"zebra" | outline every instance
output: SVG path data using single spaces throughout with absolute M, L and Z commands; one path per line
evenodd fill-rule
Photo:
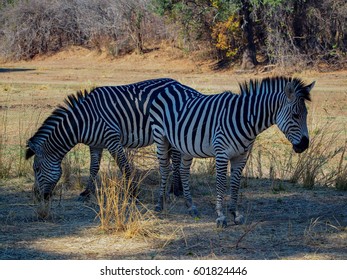
M 261 80 L 251 80 L 247 83 L 240 84 L 240 94 L 234 94 L 229 91 L 213 95 L 205 95 L 201 94 L 191 96 L 182 94 L 179 89 L 184 87 L 177 82 L 175 86 L 177 90 L 161 92 L 153 102 L 150 111 L 151 122 L 154 140 L 157 145 L 157 155 L 159 160 L 161 179 L 158 204 L 157 202 L 155 210 L 160 212 L 163 208 L 164 196 L 169 164 L 168 151 L 171 147 L 181 152 L 181 165 L 180 172 L 186 205 L 197 213 L 196 208 L 193 203 L 189 188 L 189 176 L 191 163 L 194 157 L 200 158 L 215 157 L 216 163 L 216 197 L 217 227 L 227 227 L 227 221 L 223 211 L 223 201 L 226 190 L 228 165 L 230 161 L 230 181 L 231 197 L 230 210 L 234 218 L 234 224 L 244 224 L 244 218 L 237 208 L 238 193 L 242 171 L 247 161 L 249 153 L 257 135 L 275 123 L 291 143 L 296 153 L 301 153 L 309 147 L 309 138 L 307 124 L 307 112 L 305 100 L 310 101 L 310 94 L 315 82 L 306 86 L 300 78 L 272 77 Z
M 86 188 L 79 196 L 84 197 L 95 191 L 94 181 L 99 169 L 103 149 L 107 149 L 115 159 L 121 171 L 129 178 L 131 172 L 131 168 L 124 151 L 124 147 L 133 148 L 145 147 L 154 143 L 149 118 L 149 108 L 155 97 L 176 82 L 171 79 L 165 78 L 145 81 L 128 85 L 99 87 L 89 92 L 79 92 L 75 95 L 69 95 L 65 101 L 65 106 L 60 106 L 46 119 L 38 130 L 27 142 L 26 160 L 35 155 L 33 163 L 34 177 L 35 175 L 34 192 L 39 200 L 49 201 L 54 189 L 62 174 L 61 162 L 67 152 L 71 150 L 76 144 L 81 143 L 89 145 L 91 160 L 89 181 Z M 177 196 L 180 182 L 179 168 L 180 162 L 180 154 L 176 151 L 172 150 L 174 192 Z

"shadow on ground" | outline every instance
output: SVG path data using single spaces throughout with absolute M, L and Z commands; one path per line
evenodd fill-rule
M 240 198 L 240 207 L 246 218 L 246 225 L 236 226 L 229 222 L 229 226 L 223 230 L 215 227 L 214 194 L 205 187 L 197 187 L 192 195 L 201 214 L 200 219 L 194 219 L 188 215 L 182 198 L 176 199 L 170 204 L 166 212 L 158 215 L 160 223 L 159 230 L 173 237 L 166 240 L 151 236 L 129 239 L 120 236 L 100 233 L 95 209 L 77 201 L 78 191 L 64 192 L 61 198 L 57 194 L 52 205 L 52 217 L 45 221 L 38 219 L 31 195 L 31 191 L 24 187 L 0 186 L 0 259 L 347 259 L 347 251 L 345 246 L 347 239 L 347 197 L 345 192 L 338 192 L 333 189 L 320 187 L 313 190 L 306 190 L 299 186 L 289 184 L 279 192 L 273 189 L 266 180 L 255 180 L 254 185 L 243 189 Z M 145 200 L 154 195 L 153 191 L 145 188 L 143 196 Z M 153 208 L 153 201 L 147 203 L 149 209 Z
M 0 249 L 0 259 L 73 259 L 78 258 L 78 253 L 65 254 L 58 251 L 47 252 L 36 248 L 40 240 L 55 239 L 79 234 L 81 230 L 90 227 L 94 227 L 97 225 L 95 220 L 96 214 L 94 210 L 85 206 L 77 201 L 75 196 L 65 196 L 61 200 L 58 196 L 53 200 L 51 208 L 52 215 L 46 220 L 39 218 L 37 211 L 38 207 L 33 201 L 31 190 L 21 190 L 15 191 L 16 187 L 12 186 L 8 187 L 0 186 Z
M 34 71 L 37 69 L 29 68 L 0 68 L 0 73 L 4 73 L 19 72 Z

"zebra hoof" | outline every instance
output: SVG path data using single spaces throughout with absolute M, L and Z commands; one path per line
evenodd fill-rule
M 197 206 L 193 206 L 189 209 L 188 210 L 190 215 L 194 218 L 200 218 L 200 215 L 196 207 Z
M 162 210 L 162 206 L 158 205 L 156 205 L 154 209 L 154 211 L 160 213 L 158 212 L 162 212 L 163 208 Z
M 81 192 L 77 200 L 81 202 L 84 202 L 89 200 L 92 193 L 92 191 L 88 189 L 86 189 L 82 192 Z
M 183 196 L 183 190 L 182 188 L 172 187 L 169 192 L 169 194 L 173 194 L 177 197 L 179 197 Z
M 227 222 L 225 217 L 220 217 L 216 219 L 217 228 L 226 228 L 227 226 Z
M 174 190 L 174 192 L 173 192 L 176 197 L 180 197 L 183 196 L 183 191 L 179 190 Z
M 243 215 L 239 215 L 235 217 L 234 220 L 235 224 L 237 225 L 241 225 L 245 223 L 245 219 L 244 219 Z
M 77 199 L 78 202 L 82 202 L 82 203 L 86 202 L 90 200 L 90 195 L 83 195 L 81 193 Z

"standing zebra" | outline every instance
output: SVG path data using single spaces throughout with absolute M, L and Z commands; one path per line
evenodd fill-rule
M 94 181 L 99 168 L 102 151 L 105 147 L 116 160 L 121 171 L 129 178 L 131 169 L 124 152 L 124 147 L 135 148 L 148 146 L 153 143 L 153 138 L 149 118 L 149 108 L 153 100 L 159 93 L 167 90 L 176 81 L 169 79 L 147 80 L 139 83 L 121 86 L 107 87 L 99 87 L 88 93 L 79 92 L 77 96 L 71 95 L 65 100 L 66 106 L 57 108 L 44 122 L 32 138 L 27 142 L 26 160 L 35 155 L 33 166 L 35 177 L 34 189 L 38 198 L 48 200 L 52 194 L 54 188 L 62 174 L 61 163 L 64 156 L 69 151 L 78 143 L 83 143 L 89 146 L 91 155 L 90 178 L 86 189 L 80 196 L 85 196 L 95 191 Z M 179 174 L 180 154 L 173 150 L 174 187 L 177 191 L 179 181 Z M 194 94 L 194 90 L 189 90 Z
M 292 78 L 277 77 L 264 79 L 260 81 L 251 81 L 247 84 L 240 85 L 241 94 L 237 95 L 229 92 L 213 95 L 185 95 L 178 91 L 166 91 L 159 94 L 153 103 L 150 111 L 154 140 L 157 144 L 158 157 L 160 166 L 161 180 L 160 195 L 156 210 L 161 212 L 163 205 L 165 186 L 169 170 L 168 149 L 172 147 L 181 152 L 181 168 L 180 172 L 186 204 L 190 208 L 196 209 L 192 201 L 189 189 L 189 173 L 193 157 L 215 157 L 217 174 L 216 185 L 217 199 L 216 197 L 217 226 L 226 227 L 227 223 L 223 211 L 223 201 L 226 189 L 226 176 L 228 163 L 230 160 L 231 170 L 231 201 L 230 210 L 234 217 L 234 222 L 238 224 L 243 223 L 244 218 L 237 210 L 237 203 L 241 174 L 247 160 L 249 153 L 257 135 L 275 123 L 293 145 L 294 152 L 301 153 L 309 147 L 309 139 L 307 125 L 307 111 L 304 100 L 310 100 L 310 92 L 315 84 L 305 85 L 300 79 Z M 183 88 L 177 82 L 177 88 Z

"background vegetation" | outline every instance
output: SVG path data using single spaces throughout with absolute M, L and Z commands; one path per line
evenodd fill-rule
M 0 55 L 10 59 L 29 59 L 39 54 L 55 52 L 67 46 L 76 45 L 100 50 L 104 49 L 112 55 L 118 55 L 134 51 L 141 53 L 163 41 L 188 53 L 204 59 L 217 59 L 220 63 L 216 66 L 224 66 L 236 61 L 245 69 L 252 68 L 259 63 L 285 67 L 294 66 L 298 68 L 325 65 L 340 69 L 346 63 L 347 41 L 347 3 L 343 0 L 324 0 L 320 1 L 306 0 L 142 0 L 1 0 L 0 5 Z

